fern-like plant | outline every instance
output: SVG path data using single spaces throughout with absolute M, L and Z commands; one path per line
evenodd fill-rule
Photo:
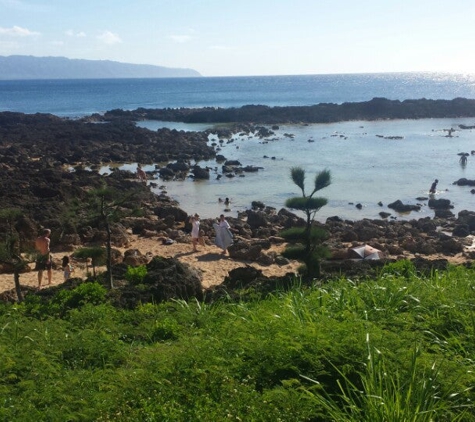
M 285 205 L 290 208 L 302 211 L 306 217 L 306 223 L 304 227 L 293 227 L 282 232 L 280 235 L 293 244 L 286 248 L 283 254 L 286 258 L 301 260 L 304 264 L 304 274 L 308 280 L 320 276 L 321 271 L 320 266 L 321 259 L 328 256 L 328 249 L 321 243 L 328 238 L 327 232 L 323 229 L 315 226 L 314 221 L 316 213 L 327 204 L 327 199 L 320 197 L 314 197 L 315 193 L 331 184 L 331 175 L 329 170 L 324 170 L 318 173 L 315 178 L 313 189 L 309 195 L 305 190 L 305 170 L 300 167 L 293 167 L 291 170 L 291 177 L 293 182 L 301 189 L 302 195 L 300 196 L 287 199 Z

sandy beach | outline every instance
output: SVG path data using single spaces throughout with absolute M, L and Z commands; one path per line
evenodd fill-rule
M 146 238 L 135 235 L 130 235 L 130 244 L 125 248 L 116 248 L 122 252 L 128 249 L 137 249 L 144 255 L 151 257 L 160 256 L 168 258 L 173 257 L 198 269 L 202 272 L 202 284 L 204 289 L 221 283 L 227 275 L 229 271 L 239 267 L 250 265 L 261 270 L 265 276 L 277 276 L 284 275 L 289 272 L 295 272 L 300 264 L 296 261 L 284 266 L 274 265 L 265 266 L 252 262 L 237 261 L 221 254 L 221 250 L 214 245 L 199 246 L 198 252 L 192 252 L 192 243 L 174 243 L 170 245 L 163 245 L 158 238 Z M 37 272 L 33 270 L 35 264 L 30 264 L 31 271 L 20 274 L 20 284 L 34 287 L 38 286 Z M 0 292 L 13 289 L 14 283 L 12 274 L 0 274 Z M 86 278 L 87 274 L 86 264 L 73 261 L 74 269 L 73 277 Z M 53 270 L 52 285 L 60 285 L 63 281 L 63 273 L 58 264 L 58 269 Z M 53 261 L 59 264 L 63 256 L 72 253 L 53 249 Z M 269 251 L 274 251 L 278 253 L 283 249 L 285 245 L 273 245 Z M 47 288 L 46 272 L 43 277 L 42 288 Z M 95 271 L 104 271 L 106 267 L 100 267 Z M 93 271 L 89 267 L 89 272 Z

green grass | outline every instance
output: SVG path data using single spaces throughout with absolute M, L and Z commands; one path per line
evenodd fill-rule
M 108 303 L 99 285 L 85 285 L 41 303 L 30 298 L 21 305 L 0 307 L 0 420 L 23 421 L 334 421 L 475 421 L 473 385 L 475 381 L 475 270 L 459 267 L 422 276 L 408 262 L 384 267 L 377 279 L 358 283 L 342 278 L 320 287 L 305 287 L 298 283 L 289 291 L 277 291 L 265 299 L 207 304 L 195 300 L 143 305 L 133 310 L 116 309 Z

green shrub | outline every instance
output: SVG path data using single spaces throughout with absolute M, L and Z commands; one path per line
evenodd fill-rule
M 147 274 L 147 267 L 144 265 L 140 265 L 135 267 L 131 266 L 128 266 L 125 275 L 126 280 L 133 284 L 139 284 L 143 282 L 144 278 Z
M 87 303 L 98 304 L 105 302 L 107 290 L 99 283 L 93 282 L 95 283 L 84 283 L 72 290 L 63 290 L 53 299 L 53 303 L 59 303 L 64 309 L 71 309 L 80 307 Z
M 47 316 L 64 316 L 69 310 L 81 307 L 88 303 L 94 305 L 105 303 L 107 299 L 106 297 L 107 291 L 103 286 L 96 282 L 91 283 L 83 283 L 71 290 L 61 289 L 50 299 L 46 299 L 34 294 L 27 295 L 22 305 L 27 315 L 38 318 L 44 318 Z
M 388 275 L 400 276 L 401 277 L 410 278 L 416 275 L 417 271 L 415 265 L 411 261 L 407 260 L 398 260 L 398 261 L 386 264 L 381 271 L 381 276 Z
M 176 340 L 178 337 L 177 333 L 179 328 L 177 321 L 169 318 L 165 318 L 164 320 L 158 321 L 155 324 L 152 334 L 152 341 L 157 341 Z

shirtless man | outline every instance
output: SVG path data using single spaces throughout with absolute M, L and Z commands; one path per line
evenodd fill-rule
M 43 272 L 45 270 L 47 271 L 48 285 L 52 284 L 51 283 L 52 277 L 52 262 L 50 252 L 50 239 L 49 237 L 51 233 L 51 229 L 44 229 L 41 236 L 38 237 L 35 242 L 35 247 L 38 253 L 35 270 L 39 271 L 38 272 L 38 288 L 40 289 L 42 284 Z
M 141 182 L 147 182 L 147 176 L 145 172 L 141 167 L 140 164 L 137 168 L 137 176 Z

